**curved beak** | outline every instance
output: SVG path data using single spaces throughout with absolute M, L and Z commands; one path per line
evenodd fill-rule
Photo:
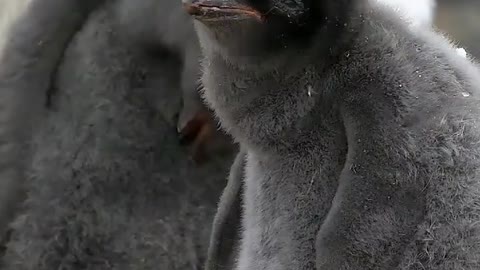
M 254 19 L 258 21 L 263 21 L 263 15 L 258 11 L 250 7 L 236 3 L 234 0 L 184 0 L 183 5 L 186 11 L 196 19 L 200 21 L 216 21 L 233 20 Z

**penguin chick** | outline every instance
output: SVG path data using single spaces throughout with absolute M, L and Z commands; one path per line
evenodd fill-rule
M 247 152 L 243 198 L 242 237 L 236 270 L 279 270 L 296 269 L 311 270 L 381 270 L 402 269 L 471 270 L 480 268 L 480 145 L 480 72 L 470 60 L 459 56 L 445 38 L 429 29 L 414 31 L 394 14 L 393 10 L 361 0 L 221 0 L 185 0 L 186 11 L 196 18 L 195 25 L 204 55 L 202 80 L 205 98 L 218 117 L 224 129 L 234 137 Z
M 0 64 L 0 179 L 0 221 L 6 220 L 10 233 L 5 253 L 0 259 L 0 269 L 24 270 L 67 269 L 71 270 L 126 269 L 194 269 L 203 264 L 207 246 L 216 200 L 223 186 L 231 155 L 221 155 L 201 168 L 196 168 L 188 161 L 183 148 L 179 145 L 175 124 L 167 120 L 170 112 L 178 112 L 181 98 L 178 75 L 181 64 L 171 51 L 165 52 L 161 44 L 146 47 L 140 32 L 125 26 L 140 27 L 136 22 L 146 23 L 147 30 L 158 24 L 158 17 L 140 13 L 128 24 L 122 12 L 122 0 L 106 1 L 104 6 L 100 0 L 33 0 L 27 11 L 18 20 L 7 37 L 7 43 Z M 28 195 L 13 221 L 9 211 L 5 216 L 4 209 L 10 211 L 13 204 L 7 199 L 15 197 L 15 203 L 24 200 L 15 196 L 17 186 L 22 187 L 22 195 Z M 150 5 L 154 11 L 160 2 L 156 0 L 129 0 L 139 6 Z M 159 109 L 151 107 L 153 91 L 165 105 Z M 181 4 L 177 2 L 178 12 L 183 12 Z

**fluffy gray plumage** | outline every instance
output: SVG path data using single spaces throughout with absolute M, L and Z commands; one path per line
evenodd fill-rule
M 7 47 L 2 64 L 0 100 L 10 118 L 2 123 L 2 129 L 18 131 L 32 145 L 25 151 L 29 159 L 21 163 L 14 155 L 11 160 L 26 170 L 26 186 L 28 196 L 21 213 L 12 225 L 12 232 L 3 261 L 2 270 L 41 270 L 64 269 L 72 270 L 129 269 L 198 269 L 206 256 L 211 223 L 232 157 L 232 150 L 228 147 L 207 165 L 198 167 L 188 160 L 188 150 L 179 145 L 175 119 L 181 108 L 182 55 L 172 52 L 153 25 L 162 25 L 155 14 L 165 10 L 167 4 L 181 12 L 180 3 L 174 1 L 126 0 L 108 1 L 83 20 L 80 31 L 67 30 L 63 19 L 83 4 L 71 5 L 75 1 L 34 0 L 30 9 L 10 34 L 15 43 Z M 136 2 L 144 11 L 125 13 Z M 28 129 L 20 120 L 35 121 L 35 129 Z M 34 46 L 45 38 L 50 41 L 42 49 Z M 65 37 L 67 32 L 75 35 L 70 40 Z M 11 71 L 24 77 L 8 76 Z M 43 10 L 47 2 L 56 4 Z M 183 25 L 173 25 L 180 33 Z
M 0 207 L 0 238 L 2 242 L 7 227 L 24 195 L 23 184 L 25 177 L 25 165 L 23 161 L 29 157 L 25 154 L 30 134 L 38 119 L 38 115 L 42 113 L 46 98 L 46 93 L 51 84 L 52 75 L 55 71 L 65 48 L 73 35 L 81 26 L 90 12 L 100 5 L 103 1 L 53 0 L 32 1 L 22 18 L 14 25 L 10 35 L 6 36 L 5 47 L 1 54 L 0 77 Z M 30 15 L 36 13 L 35 17 Z
M 247 150 L 245 193 L 237 192 L 244 202 L 240 248 L 235 269 L 242 270 L 393 270 L 472 270 L 480 267 L 480 71 L 469 60 L 459 56 L 443 37 L 425 28 L 414 32 L 391 11 L 374 6 L 362 0 L 324 1 L 242 1 L 240 8 L 235 1 L 200 1 L 186 2 L 189 11 L 198 19 L 196 25 L 205 57 L 203 81 L 206 100 L 215 111 L 222 125 Z

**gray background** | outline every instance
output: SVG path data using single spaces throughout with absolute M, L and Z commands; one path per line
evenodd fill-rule
M 480 61 L 480 0 L 437 0 L 438 2 L 436 13 L 436 18 L 435 23 L 438 28 L 447 33 L 453 40 L 466 49 L 468 53 L 475 57 L 477 61 Z M 415 1 L 413 0 L 403 0 L 406 1 Z

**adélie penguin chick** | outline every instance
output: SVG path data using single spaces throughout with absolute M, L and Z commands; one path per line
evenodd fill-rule
M 243 202 L 240 248 L 235 270 L 361 270 L 422 269 L 449 270 L 480 269 L 480 72 L 470 60 L 459 56 L 445 38 L 429 29 L 420 29 L 414 32 L 389 9 L 361 0 L 220 0 L 193 0 L 183 5 L 196 20 L 195 25 L 204 54 L 203 71 L 204 97 L 219 119 L 223 128 L 235 138 L 246 152 L 244 192 L 237 192 Z M 210 270 L 221 266 L 210 261 Z M 220 207 L 218 211 L 231 211 L 229 207 Z M 229 224 L 217 220 L 216 225 Z

